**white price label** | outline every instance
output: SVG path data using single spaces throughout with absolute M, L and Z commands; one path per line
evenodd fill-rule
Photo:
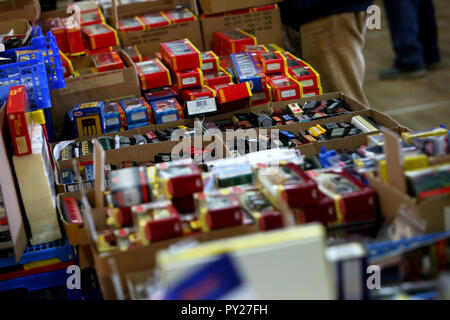
M 214 65 L 213 64 L 212 62 L 207 62 L 209 63 L 204 63 L 201 69 L 201 70 L 206 71 L 212 70 Z
M 303 80 L 305 81 L 301 81 L 300 84 L 304 87 L 302 88 L 312 87 L 314 85 L 314 81 L 312 80 Z
M 135 113 L 131 115 L 131 120 L 133 121 L 137 121 L 146 119 L 147 112 L 146 114 L 146 112 L 138 112 L 140 113 Z
M 285 90 L 281 92 L 281 97 L 283 98 L 287 98 L 296 96 L 296 91 L 295 89 L 291 89 L 289 90 Z
M 267 64 L 267 71 L 270 71 L 277 70 L 281 69 L 281 67 L 280 63 L 269 63 L 271 64 Z
M 185 85 L 191 85 L 197 83 L 197 78 L 195 77 L 190 77 L 182 79 L 182 84 Z
M 186 104 L 187 110 L 189 115 L 194 115 L 213 112 L 217 111 L 217 106 L 215 100 L 215 98 L 208 98 L 206 99 L 202 99 L 191 101 L 187 101 Z

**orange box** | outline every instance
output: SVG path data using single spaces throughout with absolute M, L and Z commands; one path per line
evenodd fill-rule
M 137 17 L 144 25 L 145 29 L 149 29 L 168 25 L 171 23 L 168 17 L 165 16 L 163 12 L 156 12 L 152 13 L 141 15 Z
M 88 10 L 81 12 L 81 26 L 85 26 L 89 25 L 98 24 L 105 22 L 103 15 L 99 9 L 98 8 L 96 9 Z
M 286 73 L 287 71 L 287 63 L 286 59 L 282 54 L 282 53 L 275 51 L 277 52 L 258 52 L 256 55 L 261 64 L 263 70 L 265 74 L 282 73 Z
M 240 109 L 245 108 L 250 106 L 250 102 L 252 95 L 248 81 L 243 83 L 235 84 L 231 83 L 224 85 L 220 84 L 212 87 L 216 90 L 216 98 L 222 113 L 231 112 Z
M 213 50 L 217 55 L 221 56 L 228 55 L 234 53 L 245 52 L 245 45 L 256 45 L 257 41 L 255 37 L 238 28 L 232 30 L 227 30 L 215 32 L 213 34 Z
M 69 51 L 71 56 L 84 54 L 85 49 L 82 36 L 81 28 L 74 18 L 68 17 L 70 18 L 65 18 L 61 19 L 62 22 L 66 30 L 66 34 L 67 40 L 69 47 Z
M 82 31 L 84 42 L 86 47 L 92 50 L 114 46 L 119 46 L 119 40 L 116 31 L 111 27 L 105 23 L 101 23 L 97 24 L 85 26 L 82 27 Z
M 202 52 L 201 55 L 202 62 L 202 66 L 201 70 L 204 72 L 215 71 L 219 69 L 219 59 L 217 55 L 212 51 L 208 51 L 206 52 Z
M 195 69 L 177 72 L 174 73 L 174 82 L 176 86 L 177 89 L 182 89 L 201 86 L 204 84 L 203 79 L 203 74 L 200 68 Z
M 184 22 L 196 20 L 197 18 L 189 9 L 185 8 L 184 8 L 180 10 L 168 10 L 163 12 L 163 16 L 164 15 L 170 20 L 171 24 Z
M 160 46 L 162 57 L 165 62 L 170 68 L 174 72 L 193 69 L 202 67 L 202 63 L 201 54 L 199 50 L 187 39 L 182 39 L 180 40 L 160 43 Z
M 145 28 L 144 24 L 142 22 L 139 18 L 135 17 L 129 17 L 125 18 L 119 18 L 118 23 L 118 30 L 121 31 L 133 31 L 144 30 Z
M 284 75 L 277 75 L 272 77 L 268 77 L 268 83 L 272 89 L 272 96 L 275 101 L 283 101 L 295 99 L 299 99 L 303 97 L 303 93 L 302 86 L 295 80 L 288 76 Z
M 183 101 L 191 101 L 203 98 L 211 98 L 216 97 L 216 92 L 211 88 L 207 86 L 203 86 L 199 87 L 186 89 L 177 90 L 180 97 Z
M 14 154 L 17 156 L 24 156 L 32 153 L 31 135 L 27 121 L 26 113 L 30 111 L 26 88 L 25 86 L 15 86 L 10 88 L 6 110 L 9 128 L 14 147 Z
M 172 83 L 169 71 L 158 58 L 153 59 L 137 63 L 136 64 L 137 69 L 141 85 L 142 90 L 146 90 L 156 88 L 173 85 Z

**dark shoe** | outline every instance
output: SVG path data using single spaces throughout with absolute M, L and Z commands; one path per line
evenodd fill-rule
M 422 77 L 426 76 L 427 72 L 428 71 L 424 68 L 408 69 L 402 69 L 395 67 L 393 67 L 388 69 L 384 69 L 379 72 L 379 78 L 382 80 L 393 80 L 401 78 L 404 79 L 413 79 Z

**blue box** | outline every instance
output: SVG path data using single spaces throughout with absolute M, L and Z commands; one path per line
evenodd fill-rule
M 233 69 L 236 76 L 236 78 L 239 83 L 248 82 L 250 86 L 251 92 L 263 91 L 266 87 L 266 79 L 264 74 L 261 69 L 261 66 L 256 63 L 252 56 L 250 52 L 239 53 L 231 54 L 230 57 L 233 65 Z
M 151 119 L 149 116 L 149 112 L 151 115 L 151 110 L 147 102 L 142 98 L 129 98 L 118 101 L 126 115 L 127 123 L 128 127 L 129 127 L 135 124 L 140 124 L 144 122 L 148 124 L 151 123 Z
M 153 101 L 172 98 L 177 98 L 178 96 L 176 92 L 170 87 L 164 87 L 160 88 L 157 88 L 148 90 L 144 92 L 144 98 L 150 103 Z
M 118 108 L 120 108 L 120 107 L 117 102 L 113 102 L 109 103 L 106 103 L 104 106 L 105 128 L 105 132 L 111 132 L 111 130 L 116 130 L 120 131 L 120 127 L 122 126 L 121 116 Z
M 159 100 L 151 102 L 151 107 L 152 105 L 155 123 L 159 124 L 177 121 L 184 118 L 183 109 L 182 107 L 174 97 L 169 99 Z
M 72 109 L 72 113 L 73 117 L 77 130 L 79 136 L 89 136 L 104 133 L 105 129 L 105 120 L 103 110 L 105 104 L 101 101 L 93 102 L 78 104 Z

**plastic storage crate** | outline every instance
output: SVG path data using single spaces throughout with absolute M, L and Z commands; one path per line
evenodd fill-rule
M 51 108 L 51 103 L 50 94 L 47 79 L 47 74 L 43 54 L 39 51 L 23 55 L 27 57 L 27 61 L 23 61 L 0 65 L 0 99 L 3 103 L 8 97 L 10 87 L 20 85 L 25 85 L 27 89 L 28 97 L 31 109 L 33 110 Z M 0 56 L 7 56 L 5 55 L 0 53 Z
M 67 280 L 70 275 L 66 271 L 65 267 L 58 270 L 40 273 L 27 276 L 14 278 L 2 281 L 0 281 L 0 293 L 7 294 L 13 294 L 14 291 L 21 299 L 28 300 L 83 300 L 82 289 L 69 289 L 67 286 Z
M 384 255 L 388 255 L 397 252 L 401 252 L 429 244 L 441 239 L 445 239 L 450 237 L 450 231 L 444 231 L 446 232 L 441 232 L 423 235 L 407 239 L 403 239 L 395 241 L 388 241 L 370 244 L 366 245 L 366 251 L 367 249 L 369 259 L 375 259 L 379 257 Z
M 66 262 L 75 259 L 75 253 L 72 246 L 69 244 L 67 239 L 64 238 L 56 241 L 34 246 L 27 246 L 27 247 L 20 260 L 17 264 L 14 256 L 3 258 L 0 259 L 0 269 L 23 264 L 55 258 L 59 259 L 62 262 Z

